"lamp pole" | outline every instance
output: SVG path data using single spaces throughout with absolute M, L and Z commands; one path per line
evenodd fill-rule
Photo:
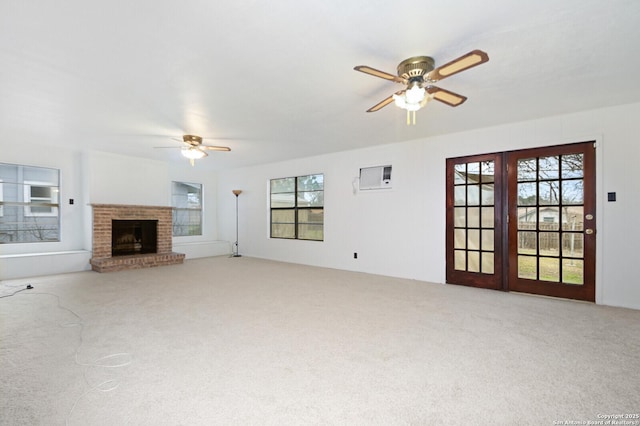
M 234 244 L 235 248 L 233 255 L 233 257 L 242 257 L 239 253 L 238 234 L 238 197 L 242 192 L 242 190 L 240 190 L 237 189 L 232 191 L 236 198 L 236 239 Z

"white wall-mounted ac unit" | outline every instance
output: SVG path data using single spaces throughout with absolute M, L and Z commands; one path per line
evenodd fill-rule
M 392 187 L 391 175 L 392 169 L 392 165 L 387 165 L 383 166 L 380 166 L 361 168 L 359 178 L 359 190 L 367 190 L 388 189 Z

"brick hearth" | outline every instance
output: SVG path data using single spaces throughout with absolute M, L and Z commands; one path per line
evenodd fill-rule
M 101 272 L 107 272 L 167 265 L 183 263 L 185 254 L 172 252 L 172 207 L 129 205 L 103 204 L 92 204 L 93 210 L 93 256 L 90 262 L 94 271 Z M 112 220 L 157 220 L 157 253 L 122 256 L 112 256 Z

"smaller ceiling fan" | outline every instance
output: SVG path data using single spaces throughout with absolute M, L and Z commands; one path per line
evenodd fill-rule
M 185 144 L 181 147 L 155 147 L 158 148 L 168 148 L 181 149 L 182 155 L 190 160 L 190 164 L 193 166 L 196 159 L 199 159 L 208 156 L 206 150 L 215 151 L 232 151 L 229 147 L 220 146 L 204 145 L 202 143 L 202 137 L 195 135 L 183 135 L 182 142 Z
M 434 83 L 450 76 L 484 63 L 489 60 L 488 54 L 480 50 L 474 50 L 435 69 L 435 60 L 428 56 L 415 56 L 402 61 L 397 67 L 397 76 L 365 65 L 355 66 L 355 70 L 371 75 L 405 85 L 406 89 L 398 91 L 367 110 L 367 112 L 374 112 L 393 102 L 399 107 L 407 110 L 407 124 L 410 124 L 410 113 L 413 113 L 413 124 L 415 124 L 415 112 L 424 106 L 429 100 L 434 99 L 454 107 L 459 105 L 466 101 L 466 97 L 440 88 L 432 85 Z

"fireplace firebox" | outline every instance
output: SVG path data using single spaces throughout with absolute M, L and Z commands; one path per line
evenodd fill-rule
M 113 220 L 112 222 L 112 256 L 123 256 L 140 254 L 157 253 L 157 230 L 158 220 Z

